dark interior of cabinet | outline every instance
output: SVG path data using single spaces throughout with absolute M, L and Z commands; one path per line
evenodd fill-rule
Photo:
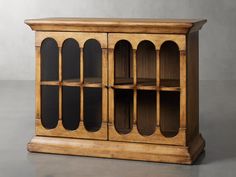
M 157 109 L 156 102 L 156 91 L 138 90 L 137 93 L 137 127 L 140 134 L 144 136 L 152 135 L 155 131 L 157 123 L 156 118 L 156 107 Z
M 97 131 L 101 128 L 102 120 L 102 88 L 84 88 L 84 123 L 86 130 L 93 132 Z
M 79 82 L 80 76 L 80 48 L 78 42 L 75 40 L 70 38 L 66 40 L 65 40 L 62 47 L 62 79 L 65 80 L 78 80 Z
M 180 93 L 178 92 L 161 92 L 160 95 L 160 128 L 163 135 L 167 137 L 171 137 L 175 136 L 178 132 L 179 131 L 180 119 Z
M 128 41 L 124 40 L 120 40 L 120 41 L 116 43 L 114 50 L 114 69 L 115 67 L 114 74 L 114 83 L 119 85 L 122 84 L 132 84 L 133 82 L 133 66 L 132 51 L 132 47 L 130 43 Z
M 44 81 L 58 81 L 59 77 L 59 49 L 57 43 L 54 39 L 50 38 L 47 38 L 42 42 L 40 50 L 41 62 L 41 80 Z
M 57 86 L 41 86 L 41 122 L 43 126 L 47 129 L 52 129 L 56 127 L 58 123 L 59 115 L 59 87 Z
M 89 40 L 85 42 L 84 47 L 84 69 L 84 82 L 87 83 L 100 83 L 102 80 L 102 51 L 100 43 L 96 40 L 94 39 L 89 39 Z
M 136 58 L 136 62 L 137 80 L 137 84 L 148 85 L 155 85 L 156 83 L 156 52 L 154 44 L 152 42 L 148 41 L 145 40 L 145 41 L 140 42 L 137 48 Z
M 147 85 L 155 85 L 156 81 L 156 52 L 154 44 L 149 41 L 142 41 L 138 46 L 136 55 L 136 59 L 137 81 L 138 84 Z M 128 41 L 124 40 L 120 40 L 120 41 L 116 43 L 114 50 L 114 60 L 115 76 L 114 80 L 115 84 L 121 85 L 122 84 L 132 84 L 133 82 L 133 56 L 132 47 L 130 43 Z
M 80 119 L 80 88 L 78 87 L 68 87 L 64 86 L 62 89 L 62 122 L 65 129 L 70 130 L 74 130 L 78 128 L 79 127 Z
M 169 41 L 167 41 L 163 43 L 160 49 L 160 70 L 161 86 L 171 87 L 174 86 L 178 87 L 180 84 L 180 55 L 178 46 L 175 42 Z
M 115 127 L 118 133 L 122 134 L 126 134 L 130 132 L 132 130 L 133 124 L 133 90 L 129 90 L 115 89 L 114 92 L 114 119 Z

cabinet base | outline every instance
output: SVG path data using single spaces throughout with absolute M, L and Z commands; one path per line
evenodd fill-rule
M 176 163 L 183 164 L 192 164 L 204 149 L 205 145 L 205 142 L 201 135 L 198 135 L 195 139 L 190 145 L 186 147 L 182 146 L 178 146 L 149 144 L 134 143 L 122 142 L 109 141 L 95 140 L 75 139 L 52 137 L 48 137 L 36 136 L 29 142 L 27 147 L 29 152 L 36 152 L 49 153 L 70 155 L 91 156 L 96 157 L 113 158 L 134 160 L 138 160 L 158 162 Z

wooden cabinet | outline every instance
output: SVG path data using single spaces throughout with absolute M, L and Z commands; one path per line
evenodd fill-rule
M 141 160 L 163 162 L 191 164 L 204 149 L 205 143 L 199 132 L 198 71 L 198 31 L 207 20 L 172 20 L 144 19 L 83 19 L 54 18 L 46 19 L 26 20 L 26 22 L 36 33 L 36 135 L 28 145 L 28 150 L 34 152 L 40 152 L 113 158 Z

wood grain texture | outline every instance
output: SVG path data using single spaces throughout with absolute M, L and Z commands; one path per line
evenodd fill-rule
M 98 131 L 94 132 L 90 131 L 90 132 L 85 129 L 83 121 L 80 121 L 80 123 L 78 129 L 74 130 L 68 130 L 64 128 L 61 120 L 59 120 L 57 125 L 56 128 L 52 129 L 48 129 L 44 128 L 42 124 L 40 119 L 36 119 L 36 135 L 39 136 L 44 136 L 59 137 L 76 138 L 91 139 L 95 139 L 106 140 L 107 138 L 107 123 L 105 122 L 103 122 L 101 127 Z
M 145 32 L 153 33 L 157 33 L 180 34 L 185 34 L 189 32 L 196 31 L 200 30 L 203 25 L 207 21 L 204 19 L 178 19 L 180 20 L 174 19 L 118 19 L 112 18 L 114 19 L 94 18 L 46 18 L 42 19 L 33 19 L 25 20 L 25 23 L 29 25 L 33 30 L 40 31 L 72 31 L 95 32 L 117 32 L 136 33 L 134 32 L 141 33 L 147 33 Z
M 24 21 L 36 32 L 35 43 L 36 57 L 36 121 L 36 135 L 28 145 L 28 150 L 32 152 L 39 152 L 101 157 L 176 163 L 187 164 L 192 164 L 203 150 L 205 143 L 199 132 L 199 80 L 198 71 L 199 67 L 198 60 L 198 31 L 207 20 L 136 19 L 113 19 L 59 18 L 50 18 Z M 67 48 L 67 62 L 68 78 L 63 78 L 64 63 L 63 46 L 70 38 L 78 47 Z M 58 74 L 54 72 L 52 77 L 58 79 L 42 79 L 42 70 L 52 71 L 54 65 L 58 70 Z M 49 125 L 48 129 L 43 126 L 42 111 L 42 105 L 47 119 L 53 118 L 53 125 Z M 50 66 L 42 65 L 42 54 L 46 60 Z M 55 105 L 48 99 L 48 108 L 46 97 L 55 99 L 58 94 L 58 99 L 54 100 Z M 46 39 L 50 43 L 44 46 L 42 52 L 42 44 Z M 77 62 L 78 70 L 74 67 L 70 70 L 72 64 Z M 75 54 L 72 62 L 70 56 L 71 52 Z M 46 93 L 43 89 L 55 88 Z M 77 90 L 76 98 L 71 94 Z M 90 123 L 94 123 L 95 127 L 91 129 Z M 71 124 L 76 119 L 78 125 Z M 63 88 L 67 88 L 67 92 L 63 92 Z M 63 115 L 67 115 L 66 122 Z M 51 107 L 55 112 L 49 111 Z M 80 110 L 75 110 L 78 105 Z M 76 76 L 70 76 L 77 72 Z M 63 99 L 66 105 L 63 106 Z M 46 109 L 50 113 L 45 113 Z M 63 126 L 63 121 L 67 124 Z M 78 57 L 79 61 L 75 62 Z M 71 103 L 76 105 L 70 106 Z
M 118 133 L 114 126 L 115 125 L 109 124 L 109 140 L 118 141 L 132 142 L 139 143 L 143 143 L 160 144 L 179 145 L 185 146 L 184 145 L 186 144 L 185 129 L 179 129 L 178 133 L 176 136 L 172 137 L 165 137 L 158 127 L 156 127 L 156 129 L 154 133 L 152 135 L 148 136 L 141 136 L 137 128 L 136 124 L 133 124 L 133 127 L 131 131 L 127 134 L 122 134 Z
M 199 72 L 199 45 L 198 32 L 194 32 L 196 33 L 192 33 L 187 36 L 187 44 L 188 48 L 187 55 L 187 84 L 187 113 L 187 124 L 186 126 L 188 127 L 187 134 L 187 142 L 190 143 L 194 137 L 198 135 L 199 133 Z
M 163 80 L 174 80 L 179 81 L 180 77 L 180 57 L 178 45 L 174 42 L 170 41 L 167 41 L 163 43 L 160 49 L 160 79 Z M 179 86 L 179 82 L 175 84 L 178 84 L 175 86 Z M 162 85 L 162 82 L 161 83 Z
M 69 38 L 72 38 L 76 40 L 81 48 L 84 48 L 84 45 L 86 41 L 90 39 L 94 39 L 98 41 L 100 44 L 102 49 L 103 48 L 107 48 L 107 34 L 105 33 L 91 33 L 73 32 L 45 32 L 37 31 L 36 33 L 36 37 L 35 46 L 41 46 L 42 41 L 46 38 L 52 38 L 57 41 L 58 47 L 62 47 L 65 40 Z
M 115 84 L 119 84 L 120 80 L 120 78 L 126 79 L 130 79 L 132 84 L 133 72 L 133 53 L 131 44 L 127 41 L 123 40 L 121 40 L 115 45 L 114 52 L 114 74 Z
M 140 160 L 158 162 L 163 162 L 185 164 L 192 164 L 204 149 L 205 143 L 200 134 L 194 140 L 189 147 L 177 146 L 164 145 L 142 144 L 126 142 L 102 141 L 92 140 L 74 139 L 58 138 L 35 136 L 27 146 L 30 152 L 36 152 L 51 153 L 71 155 L 90 156 L 110 158 L 126 159 L 133 160 Z
M 40 97 L 41 93 L 41 83 L 40 85 L 41 77 L 41 64 L 40 51 L 40 47 L 35 47 L 35 118 L 41 118 L 41 95 Z
M 157 102 L 156 97 L 156 91 L 144 90 L 138 90 L 137 93 L 137 104 L 136 102 L 137 108 L 137 119 L 136 123 L 139 134 L 143 135 L 144 136 L 148 136 L 152 135 L 155 131 L 157 123 L 156 118 L 156 106 Z
M 59 72 L 59 82 L 62 82 L 62 49 L 60 46 L 59 51 L 59 70 L 58 68 Z M 62 88 L 60 85 L 59 90 L 59 120 L 62 120 Z
M 143 78 L 148 79 L 153 79 L 155 85 L 156 79 L 156 52 L 154 44 L 149 41 L 146 40 L 139 43 L 136 53 L 136 64 L 137 80 L 138 84 Z
M 133 49 L 137 50 L 137 48 L 140 42 L 144 41 L 144 40 L 152 42 L 155 46 L 156 51 L 157 50 L 160 50 L 161 45 L 166 41 L 172 41 L 176 43 L 178 46 L 180 51 L 181 50 L 185 50 L 186 48 L 185 42 L 186 43 L 185 35 L 178 34 L 140 34 L 134 33 L 130 34 L 126 33 L 108 33 L 108 48 L 114 49 L 117 42 L 121 40 L 125 40 L 129 42 L 131 45 Z

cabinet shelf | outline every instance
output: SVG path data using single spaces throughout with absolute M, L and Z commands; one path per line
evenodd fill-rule
M 68 79 L 61 81 L 63 82 L 55 81 L 41 81 L 41 85 L 58 85 L 58 86 L 60 85 L 65 86 L 86 87 L 102 87 L 101 80 L 100 78 L 88 78 L 83 84 L 82 82 L 81 84 L 80 79 Z
M 161 82 L 159 87 L 156 86 L 156 80 L 154 79 L 144 79 L 140 80 L 140 81 L 136 86 L 132 84 L 132 79 L 123 78 L 119 78 L 119 79 L 116 85 L 112 86 L 112 88 L 117 89 L 129 89 L 146 90 L 152 90 L 169 91 L 180 91 L 179 81 L 177 80 L 165 79 L 161 79 Z
M 51 86 L 49 85 L 54 86 L 58 86 L 59 85 L 59 81 L 41 81 L 41 85 L 48 85 Z
M 65 86 L 81 86 L 81 84 L 80 79 L 66 79 L 68 80 L 63 80 L 62 85 Z

